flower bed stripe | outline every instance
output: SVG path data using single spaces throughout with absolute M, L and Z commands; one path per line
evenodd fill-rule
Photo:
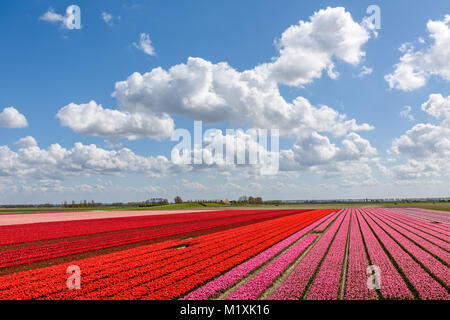
M 345 254 L 351 215 L 350 210 L 349 211 L 344 218 L 342 225 L 339 229 L 335 238 L 332 243 L 330 248 L 322 263 L 318 272 L 311 286 L 307 295 L 307 300 L 337 300 L 339 289 L 342 270 L 342 266 Z
M 418 298 L 427 299 L 448 299 L 448 291 L 444 288 L 435 280 L 415 261 L 384 231 L 364 212 L 363 217 L 375 233 L 388 252 L 396 262 L 400 269 L 414 287 L 418 295 Z
M 248 300 L 257 299 L 260 294 L 299 256 L 300 256 L 305 249 L 318 237 L 315 233 L 307 236 L 289 249 L 282 255 L 272 262 L 259 273 L 227 297 L 226 300 Z
M 366 246 L 372 265 L 380 267 L 381 278 L 380 285 L 380 293 L 384 299 L 413 299 L 414 297 L 407 285 L 402 278 L 400 274 L 392 263 L 369 227 L 360 210 L 359 209 L 357 218 L 361 228 L 362 236 Z
M 192 292 L 182 299 L 187 300 L 201 300 L 209 298 L 230 287 L 235 284 L 255 269 L 259 267 L 294 242 L 318 226 L 328 225 L 330 221 L 330 217 L 334 216 L 334 213 L 328 214 L 328 211 L 316 210 L 317 217 L 323 212 L 327 214 L 325 216 L 272 247 L 261 253 L 249 260 L 231 270 L 225 274 L 217 278 Z
M 260 239 L 263 244 L 253 246 L 259 250 L 266 248 L 260 246 L 272 245 L 270 241 L 279 241 L 295 232 L 295 228 L 302 224 L 302 219 L 308 219 L 308 213 L 279 218 L 269 221 L 260 222 L 249 226 L 241 227 L 209 235 L 202 236 L 192 239 L 180 241 L 176 243 L 190 243 L 194 246 L 179 250 L 175 249 L 155 251 L 156 260 L 152 260 L 152 254 L 145 255 L 147 250 L 153 250 L 154 245 L 140 247 L 143 259 L 133 267 L 133 263 L 139 260 L 138 248 L 124 251 L 132 252 L 132 260 L 124 258 L 127 252 L 123 252 L 122 259 L 119 253 L 111 254 L 116 260 L 112 259 L 108 255 L 85 259 L 69 263 L 81 265 L 82 273 L 82 290 L 69 291 L 64 288 L 65 283 L 61 283 L 61 278 L 65 279 L 65 268 L 68 264 L 44 268 L 38 273 L 34 270 L 8 276 L 9 281 L 13 280 L 15 275 L 20 275 L 20 278 L 29 281 L 25 285 L 21 282 L 7 290 L 0 291 L 0 298 L 8 298 L 12 296 L 24 298 L 40 298 L 57 299 L 113 297 L 109 297 L 111 292 L 108 288 L 123 287 L 122 289 L 127 290 L 133 285 L 133 281 L 138 285 L 156 277 L 164 278 L 163 273 L 186 265 L 188 271 L 192 264 L 199 261 L 198 256 L 195 252 L 196 243 L 200 242 L 204 246 L 199 248 L 203 254 L 209 253 L 214 256 L 220 255 L 220 250 L 225 251 L 233 246 L 232 239 L 237 239 L 244 243 L 251 243 L 251 239 L 258 239 L 257 235 L 261 233 L 268 237 L 266 242 Z M 107 268 L 103 268 L 102 258 L 109 260 L 112 265 Z M 39 275 L 38 279 L 27 277 L 27 275 Z M 5 277 L 0 277 L 0 288 L 4 282 Z M 172 284 L 171 288 L 176 282 L 167 281 L 167 285 Z M 211 239 L 215 239 L 212 246 L 208 247 L 211 243 Z M 103 270 L 99 273 L 95 272 L 97 268 Z M 173 273 L 172 280 L 177 279 Z M 117 259 L 123 260 L 118 264 Z M 130 294 L 129 298 L 136 298 Z M 92 292 L 89 297 L 88 292 Z
M 134 243 L 159 239 L 183 234 L 187 234 L 224 226 L 266 220 L 295 213 L 295 210 L 283 212 L 282 211 L 262 213 L 255 215 L 230 217 L 223 219 L 218 219 L 203 221 L 194 224 L 184 225 L 169 226 L 162 228 L 127 232 L 118 234 L 106 235 L 88 239 L 81 239 L 37 246 L 24 247 L 0 252 L 0 268 L 8 267 L 28 263 L 61 257 L 67 255 L 77 254 L 90 251 L 114 247 Z
M 351 209 L 351 213 L 350 240 L 349 244 L 348 261 L 345 289 L 344 299 L 348 299 L 367 300 L 376 298 L 375 291 L 367 288 L 367 277 L 366 270 L 369 265 L 366 254 L 357 216 L 359 212 L 355 209 Z
M 303 259 L 299 263 L 283 284 L 269 297 L 269 299 L 276 300 L 297 300 L 301 298 L 307 286 L 317 267 L 322 260 L 336 235 L 343 220 L 347 213 L 347 210 L 343 210 L 338 216 L 331 226 L 322 236 Z
M 446 286 L 448 291 L 449 282 L 448 275 L 450 271 L 449 267 L 443 264 L 434 257 L 411 241 L 402 234 L 391 227 L 382 219 L 378 217 L 375 213 L 378 210 L 374 209 L 369 210 L 365 210 L 368 212 L 368 216 L 376 223 L 386 232 L 390 235 L 392 239 L 400 245 L 403 249 L 406 252 L 417 259 L 428 271 L 431 275 L 437 278 L 437 281 Z

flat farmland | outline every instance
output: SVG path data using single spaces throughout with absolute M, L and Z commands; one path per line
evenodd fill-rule
M 107 212 L 17 213 L 0 216 L 0 299 L 85 300 L 103 299 L 142 300 L 366 300 L 379 299 L 450 300 L 450 212 L 412 208 L 274 209 L 218 210 Z

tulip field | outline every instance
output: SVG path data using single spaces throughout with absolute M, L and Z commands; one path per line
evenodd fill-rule
M 371 208 L 353 209 L 282 210 L 237 210 L 205 211 L 92 219 L 0 225 L 0 300 L 38 299 L 43 300 L 135 300 L 369 300 L 390 299 L 413 300 L 450 300 L 450 212 L 409 208 Z M 79 270 L 78 274 L 71 272 L 74 266 Z

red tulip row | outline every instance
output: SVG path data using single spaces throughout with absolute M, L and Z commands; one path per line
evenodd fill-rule
M 52 222 L 29 224 L 5 226 L 0 226 L 0 245 L 4 245 L 61 238 L 67 237 L 82 236 L 92 234 L 132 229 L 155 227 L 164 225 L 181 223 L 185 224 L 208 220 L 226 218 L 237 216 L 247 216 L 273 212 L 270 210 L 239 210 L 233 211 L 229 210 L 227 211 L 208 211 L 184 213 L 131 217 L 96 219 L 74 221 Z M 296 212 L 308 211 L 306 210 L 297 210 Z
M 171 299 L 183 294 L 210 279 L 255 255 L 261 251 L 284 239 L 289 235 L 302 228 L 314 221 L 329 213 L 332 210 L 319 210 L 313 213 L 314 218 L 311 222 L 311 216 L 301 215 L 292 219 L 281 221 L 279 225 L 269 224 L 267 231 L 257 230 L 251 235 L 247 230 L 242 236 L 236 235 L 225 246 L 225 241 L 221 242 L 220 246 L 222 253 L 215 255 L 210 252 L 191 255 L 190 261 L 186 260 L 172 267 L 167 267 L 160 271 L 164 276 L 157 276 L 153 273 L 142 276 L 139 280 L 142 284 L 130 289 L 118 293 L 118 291 L 125 288 L 129 288 L 129 281 L 124 282 L 122 288 L 114 286 L 114 291 L 109 295 L 124 299 Z M 240 243 L 236 247 L 229 249 L 227 248 L 234 243 Z M 200 256 L 204 257 L 200 262 L 198 258 Z
M 164 283 L 164 281 L 172 282 L 174 276 L 186 276 L 187 273 L 191 275 L 169 287 L 165 286 L 158 290 L 152 292 L 153 288 L 141 298 L 146 299 L 169 299 L 183 294 L 193 289 L 208 280 L 228 270 L 237 264 L 241 263 L 251 257 L 266 249 L 275 243 L 274 241 L 271 241 L 272 244 L 266 242 L 262 242 L 258 245 L 250 246 L 244 242 L 244 246 L 248 248 L 246 251 L 237 251 L 224 254 L 223 259 L 220 263 L 216 257 L 208 262 L 197 264 L 194 267 L 190 266 L 184 270 L 180 270 L 177 275 L 172 275 L 172 277 L 165 279 L 159 279 L 156 281 Z M 310 224 L 312 221 L 305 221 L 298 225 L 292 225 L 289 234 L 293 230 L 298 230 Z M 315 217 L 315 221 L 335 210 L 315 210 L 319 215 Z M 154 283 L 150 283 L 137 289 L 138 291 L 156 284 Z M 284 235 L 280 234 L 277 238 L 277 242 L 286 238 Z M 128 292 L 124 292 L 120 297 L 125 298 Z M 226 259 L 228 255 L 230 258 Z
M 155 229 L 132 231 L 116 234 L 104 235 L 93 238 L 85 239 L 80 239 L 36 246 L 32 246 L 9 250 L 0 252 L 0 267 L 8 267 L 27 263 L 56 258 L 72 254 L 76 254 L 139 242 L 152 240 L 182 234 L 187 234 L 224 226 L 249 222 L 253 222 L 270 219 L 295 213 L 295 210 L 285 212 L 281 211 L 261 213 L 255 215 L 239 216 L 203 221 L 194 224 L 169 226 Z
M 9 275 L 0 278 L 0 299 L 41 298 L 89 298 L 103 297 L 112 298 L 120 296 L 122 292 L 130 298 L 137 298 L 136 293 L 145 294 L 151 287 L 154 295 L 169 298 L 175 297 L 177 293 L 182 294 L 198 285 L 200 280 L 199 276 L 206 277 L 203 282 L 217 275 L 238 263 L 242 262 L 262 250 L 283 239 L 311 222 L 311 218 L 319 219 L 331 211 L 319 210 L 275 219 L 271 221 L 267 221 L 182 241 L 171 241 L 165 246 L 165 242 L 124 251 L 71 262 L 70 264 L 80 265 L 82 272 L 82 290 L 65 290 L 65 269 L 69 264 L 61 265 Z M 192 247 L 181 249 L 168 249 L 175 244 L 192 244 Z M 128 291 L 131 287 L 134 292 Z

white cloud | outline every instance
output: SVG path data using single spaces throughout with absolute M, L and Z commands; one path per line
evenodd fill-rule
M 401 118 L 407 119 L 411 121 L 414 121 L 414 117 L 411 113 L 412 108 L 410 107 L 412 106 L 404 106 L 403 110 L 401 110 L 399 114 Z
M 13 107 L 6 107 L 0 114 L 0 127 L 15 128 L 20 128 L 27 127 L 28 123 L 26 117 Z
M 106 12 L 102 12 L 101 15 L 102 19 L 107 25 L 112 26 L 113 26 L 113 20 L 114 18 L 112 14 Z
M 400 58 L 400 62 L 396 64 L 394 72 L 385 76 L 385 80 L 389 83 L 389 87 L 401 90 L 408 91 L 414 90 L 424 86 L 431 76 L 438 76 L 447 81 L 450 81 L 450 48 L 450 15 L 445 15 L 444 19 L 435 21 L 433 20 L 428 21 L 427 28 L 433 43 L 427 47 L 414 51 L 414 47 L 410 43 L 404 44 L 399 49 L 406 53 Z
M 71 103 L 58 111 L 57 116 L 62 126 L 66 126 L 78 133 L 82 133 L 87 135 L 107 137 L 114 139 L 125 138 L 132 140 L 142 137 L 147 137 L 155 139 L 161 139 L 169 137 L 172 133 L 174 128 L 174 122 L 167 114 L 163 113 L 157 116 L 148 114 L 132 113 L 109 109 L 105 109 L 93 100 L 86 104 L 79 104 Z
M 53 23 L 61 22 L 63 25 L 65 21 L 65 16 L 56 13 L 52 7 L 50 7 L 43 15 L 39 17 L 39 19 L 45 21 Z
M 342 147 L 337 146 L 330 142 L 329 138 L 314 132 L 310 136 L 299 139 L 291 149 L 280 151 L 280 170 L 291 171 L 299 171 L 308 170 L 322 174 L 330 174 L 337 171 L 342 172 L 344 166 L 359 166 L 377 154 L 376 148 L 372 147 L 369 141 L 362 138 L 356 133 L 350 133 L 341 141 Z
M 367 75 L 370 75 L 373 71 L 373 69 L 369 67 L 363 66 L 362 67 L 361 71 L 358 76 L 359 77 L 363 77 Z
M 364 146 L 364 140 L 354 132 L 373 130 L 372 126 L 366 123 L 360 124 L 330 107 L 323 105 L 314 106 L 305 98 L 299 97 L 287 102 L 282 96 L 279 89 L 280 84 L 300 86 L 320 77 L 325 70 L 331 78 L 338 78 L 334 60 L 355 65 L 359 63 L 365 54 L 360 47 L 370 39 L 368 31 L 361 25 L 355 22 L 345 8 L 327 8 L 314 14 L 308 22 L 301 21 L 298 25 L 291 26 L 282 35 L 278 42 L 280 55 L 267 63 L 248 70 L 238 71 L 225 62 L 213 63 L 204 59 L 189 57 L 187 62 L 173 66 L 167 70 L 157 67 L 146 73 L 133 73 L 126 80 L 117 82 L 113 95 L 117 100 L 119 110 L 105 109 L 93 102 L 87 105 L 71 104 L 60 110 L 58 117 L 64 120 L 63 124 L 80 133 L 117 138 L 157 137 L 158 130 L 153 130 L 149 133 L 143 128 L 168 128 L 157 123 L 162 121 L 166 125 L 172 115 L 181 115 L 193 120 L 201 120 L 207 123 L 229 122 L 233 126 L 267 129 L 280 129 L 282 135 L 295 135 L 298 140 L 297 149 L 312 151 L 310 155 L 304 152 L 306 158 L 294 165 L 302 168 L 307 162 L 356 161 L 365 157 L 364 152 L 371 153 L 371 146 Z M 147 48 L 142 43 L 152 46 L 148 35 L 141 33 L 141 42 L 133 45 L 154 54 L 153 49 Z M 135 115 L 148 116 L 149 120 L 145 127 L 131 120 Z M 341 148 L 331 144 L 326 134 L 336 138 L 343 137 Z M 302 145 L 308 138 L 313 146 Z M 206 155 L 209 147 L 205 147 Z
M 37 141 L 32 136 L 29 136 L 22 138 L 13 144 L 21 147 L 26 148 L 33 147 L 37 146 Z
M 36 145 L 31 137 L 27 137 L 26 139 L 22 139 L 17 143 L 20 147 L 17 152 L 12 150 L 6 146 L 0 146 L 0 176 L 22 178 L 48 179 L 59 180 L 71 177 L 98 175 L 120 175 L 132 173 L 146 174 L 147 176 L 154 177 L 187 170 L 190 169 L 176 165 L 163 156 L 151 157 L 146 157 L 138 155 L 126 148 L 118 150 L 107 150 L 100 148 L 95 145 L 84 145 L 81 143 L 77 143 L 70 149 L 66 149 L 58 144 L 53 144 L 46 149 L 42 149 Z
M 440 94 L 431 94 L 426 102 L 422 106 L 422 110 L 426 112 L 430 115 L 438 119 L 442 119 L 441 123 L 436 125 L 428 123 L 420 123 L 416 125 L 399 138 L 394 139 L 392 146 L 393 152 L 398 155 L 402 154 L 414 158 L 428 158 L 436 156 L 450 159 L 450 96 L 444 97 Z
M 175 65 L 166 71 L 160 67 L 143 74 L 135 72 L 125 80 L 116 83 L 113 96 L 117 99 L 119 110 L 104 109 L 100 106 L 89 107 L 96 115 L 92 120 L 79 110 L 84 105 L 67 107 L 64 113 L 68 113 L 69 109 L 75 111 L 75 122 L 72 117 L 67 117 L 65 124 L 78 132 L 109 137 L 120 137 L 165 136 L 166 132 L 159 134 L 152 130 L 151 135 L 141 131 L 141 126 L 130 125 L 131 119 L 136 113 L 140 117 L 149 116 L 148 126 L 156 128 L 168 128 L 169 116 L 181 115 L 194 120 L 201 120 L 208 123 L 229 121 L 233 125 L 255 128 L 280 129 L 282 134 L 294 134 L 298 136 L 307 136 L 314 132 L 329 133 L 334 136 L 344 136 L 350 132 L 371 130 L 374 128 L 367 123 L 357 124 L 355 119 L 350 119 L 328 106 L 313 106 L 306 98 L 298 97 L 291 102 L 286 101 L 281 95 L 278 87 L 279 82 L 296 85 L 309 82 L 316 78 L 326 69 L 330 77 L 335 78 L 339 75 L 334 69 L 333 57 L 351 64 L 357 64 L 365 54 L 360 47 L 370 38 L 365 28 L 353 21 L 351 15 L 342 8 L 328 8 L 314 14 L 309 22 L 302 22 L 289 28 L 283 34 L 279 42 L 281 55 L 271 63 L 261 65 L 249 70 L 239 72 L 224 62 L 215 64 L 201 58 L 188 58 L 187 63 Z M 150 54 L 154 53 L 149 36 L 142 32 L 139 44 L 134 45 Z M 319 59 L 319 63 L 306 63 L 301 66 L 295 62 L 302 59 L 306 54 L 309 59 Z M 294 70 L 286 65 L 291 62 L 295 64 Z M 103 123 L 109 123 L 108 128 L 101 128 Z M 104 119 L 112 115 L 111 119 Z
M 398 138 L 394 139 L 392 146 L 392 150 L 395 155 L 411 158 L 405 163 L 392 167 L 392 172 L 391 174 L 401 179 L 413 179 L 442 176 L 450 175 L 450 96 L 445 97 L 440 94 L 430 94 L 429 99 L 420 108 L 431 116 L 441 121 L 437 124 L 425 123 L 420 123 L 414 126 L 404 134 Z
M 141 33 L 139 43 L 133 42 L 133 46 L 142 51 L 146 54 L 152 56 L 156 54 L 150 38 L 149 34 L 143 33 Z
M 442 119 L 441 125 L 447 128 L 450 128 L 450 96 L 444 97 L 440 94 L 430 94 L 428 101 L 422 104 L 421 109 L 430 115 L 438 119 Z
M 63 15 L 56 13 L 52 7 L 48 7 L 50 8 L 44 14 L 39 17 L 39 21 L 40 20 L 56 24 L 59 24 L 61 28 L 68 28 L 67 25 L 68 20 L 70 16 L 70 14 L 66 13 L 67 14 Z
M 279 128 L 285 134 L 293 133 L 298 134 L 310 133 L 315 130 L 332 133 L 334 135 L 345 135 L 348 131 L 373 130 L 372 126 L 366 124 L 358 125 L 354 119 L 347 120 L 345 115 L 340 114 L 332 108 L 326 106 L 314 107 L 305 98 L 299 97 L 289 104 L 280 94 L 277 83 L 267 78 L 267 73 L 260 67 L 242 72 L 237 71 L 224 62 L 215 64 L 200 58 L 189 58 L 186 64 L 181 64 L 174 66 L 167 71 L 160 68 L 155 68 L 150 72 L 143 74 L 135 72 L 127 80 L 116 83 L 114 95 L 121 109 L 132 113 L 136 112 L 154 114 L 165 112 L 169 114 L 178 114 L 194 120 L 201 120 L 209 123 L 229 121 L 235 125 L 241 125 L 257 128 Z
M 329 7 L 314 13 L 307 22 L 301 21 L 296 25 L 289 27 L 282 35 L 278 42 L 280 54 L 269 67 L 271 74 L 278 82 L 293 86 L 301 86 L 321 77 L 323 69 L 333 70 L 333 57 L 344 62 L 354 65 L 358 64 L 365 55 L 361 48 L 369 39 L 370 35 L 364 26 L 354 21 L 350 13 L 341 7 L 333 8 Z M 331 78 L 335 78 L 335 73 L 328 72 Z

